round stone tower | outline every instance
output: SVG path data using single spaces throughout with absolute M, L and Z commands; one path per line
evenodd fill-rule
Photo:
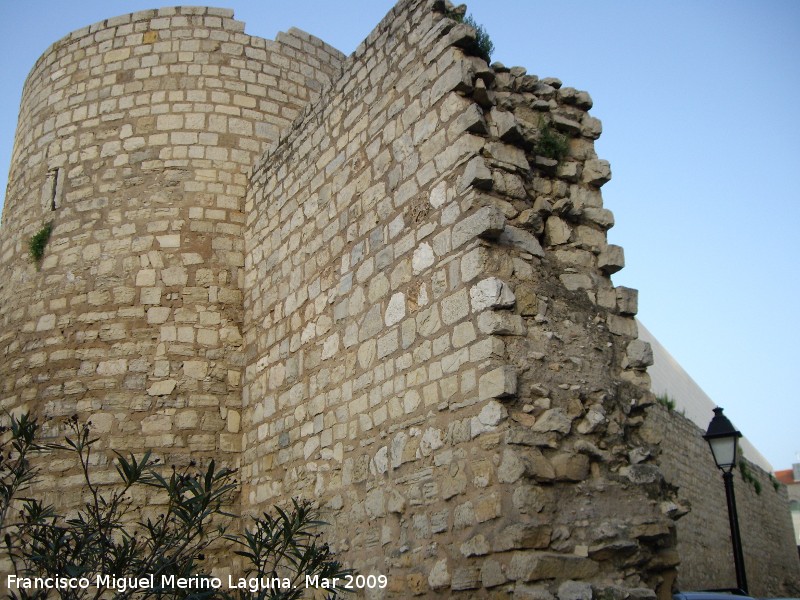
M 239 429 L 243 256 L 243 207 L 248 170 L 340 68 L 341 53 L 309 35 L 294 29 L 272 41 L 249 36 L 230 10 L 190 6 L 146 11 L 113 18 L 76 31 L 51 46 L 37 62 L 25 83 L 0 234 L 0 409 L 29 410 L 52 418 L 77 414 L 90 420 L 106 446 L 123 453 L 152 449 L 163 456 L 236 453 L 240 445 Z M 29 257 L 29 240 L 49 224 L 53 228 L 40 261 Z

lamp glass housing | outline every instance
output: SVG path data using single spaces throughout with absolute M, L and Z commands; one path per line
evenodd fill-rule
M 714 459 L 718 468 L 726 471 L 732 469 L 737 464 L 738 446 L 738 437 L 732 434 L 731 436 L 714 438 L 708 440 Z

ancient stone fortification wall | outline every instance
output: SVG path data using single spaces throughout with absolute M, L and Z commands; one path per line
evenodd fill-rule
M 52 417 L 78 413 L 90 419 L 103 444 L 121 452 L 149 448 L 167 456 L 220 453 L 229 462 L 237 460 L 240 445 L 241 291 L 244 259 L 243 208 L 248 169 L 339 69 L 340 53 L 298 30 L 282 35 L 275 42 L 248 36 L 229 10 L 184 7 L 141 12 L 114 18 L 75 32 L 53 45 L 35 65 L 25 85 L 0 238 L 0 407 L 29 408 Z M 27 240 L 48 221 L 54 229 L 39 271 L 27 256 Z
M 679 488 L 679 497 L 691 506 L 691 511 L 677 522 L 678 550 L 681 557 L 677 582 L 680 589 L 708 589 L 734 587 L 736 582 L 730 544 L 730 534 L 723 483 L 707 444 L 702 438 L 704 432 L 683 416 L 654 405 L 648 412 L 648 418 L 643 432 L 648 439 L 661 447 L 660 464 L 666 478 Z M 734 484 L 750 595 L 773 597 L 797 596 L 800 591 L 800 562 L 794 542 L 785 486 L 776 491 L 769 475 L 751 463 L 747 471 L 759 482 L 761 493 L 757 493 L 753 484 L 736 475 Z
M 442 3 L 402 0 L 346 62 L 342 77 L 255 169 L 246 207 L 243 501 L 252 512 L 297 495 L 319 499 L 331 524 L 326 539 L 361 573 L 388 573 L 396 595 L 480 589 L 570 599 L 623 587 L 645 597 L 662 582 L 667 595 L 674 562 L 670 509 L 660 475 L 636 433 L 649 400 L 646 347 L 635 339 L 636 292 L 612 286 L 608 275 L 622 266 L 621 250 L 605 242 L 614 217 L 603 208 L 599 188 L 610 176 L 607 162 L 596 159 L 592 142 L 601 134 L 588 94 L 525 74 L 523 69 L 493 69 L 469 52 L 475 32 L 445 16 Z M 569 137 L 569 154 L 561 163 L 537 156 L 533 148 L 546 123 Z
M 149 448 L 176 461 L 192 453 L 242 465 L 242 510 L 255 513 L 295 496 L 318 499 L 331 526 L 325 533 L 343 559 L 362 572 L 389 575 L 390 595 L 505 592 L 544 599 L 669 597 L 677 560 L 672 517 L 681 512 L 653 459 L 661 434 L 677 425 L 658 416 L 642 431 L 649 394 L 649 347 L 635 338 L 636 291 L 612 286 L 609 276 L 623 265 L 622 250 L 605 240 L 614 218 L 603 206 L 599 190 L 611 173 L 593 149 L 600 131 L 588 94 L 477 58 L 474 30 L 454 20 L 453 7 L 438 0 L 401 0 L 350 58 L 295 29 L 273 42 L 247 36 L 228 10 L 185 7 L 127 14 L 76 32 L 54 45 L 38 62 L 26 83 L 0 236 L 0 406 L 56 417 L 78 413 L 90 419 L 104 447 L 123 452 Z M 50 221 L 54 230 L 39 271 L 27 258 L 27 239 Z M 54 462 L 47 482 L 76 502 L 80 483 Z M 560 161 L 540 156 L 547 130 L 567 136 L 568 152 Z M 679 461 L 666 456 L 662 464 L 680 481 Z

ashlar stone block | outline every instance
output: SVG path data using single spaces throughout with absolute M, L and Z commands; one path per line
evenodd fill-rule
M 517 373 L 513 366 L 505 365 L 494 369 L 482 375 L 479 380 L 479 399 L 486 400 L 496 398 L 510 398 L 515 396 L 517 392 Z
M 609 245 L 598 255 L 598 267 L 605 273 L 609 275 L 620 271 L 625 266 L 624 253 L 623 248 L 617 245 Z
M 502 212 L 494 206 L 483 206 L 474 213 L 463 219 L 454 225 L 452 236 L 452 248 L 456 249 L 465 243 L 478 237 L 489 239 L 496 239 L 503 231 L 506 220 Z

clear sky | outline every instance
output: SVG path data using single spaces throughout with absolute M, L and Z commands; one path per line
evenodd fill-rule
M 625 247 L 627 267 L 613 277 L 616 284 L 640 289 L 640 319 L 778 470 L 800 461 L 800 356 L 800 271 L 796 246 L 800 239 L 800 121 L 797 114 L 800 84 L 800 1 L 678 0 L 663 2 L 574 0 L 568 3 L 525 0 L 472 0 L 469 12 L 486 27 L 496 47 L 494 58 L 509 66 L 525 66 L 532 75 L 559 77 L 565 85 L 588 91 L 595 102 L 591 113 L 603 121 L 605 132 L 597 143 L 598 154 L 611 162 L 614 178 L 603 189 L 605 205 L 614 212 L 618 223 L 609 233 L 609 241 Z M 0 0 L 0 188 L 4 191 L 23 80 L 39 55 L 53 42 L 73 30 L 109 17 L 161 5 L 157 0 Z M 249 34 L 273 38 L 277 32 L 296 25 L 349 54 L 394 4 L 386 0 L 293 0 L 218 0 L 215 5 L 233 8 Z

